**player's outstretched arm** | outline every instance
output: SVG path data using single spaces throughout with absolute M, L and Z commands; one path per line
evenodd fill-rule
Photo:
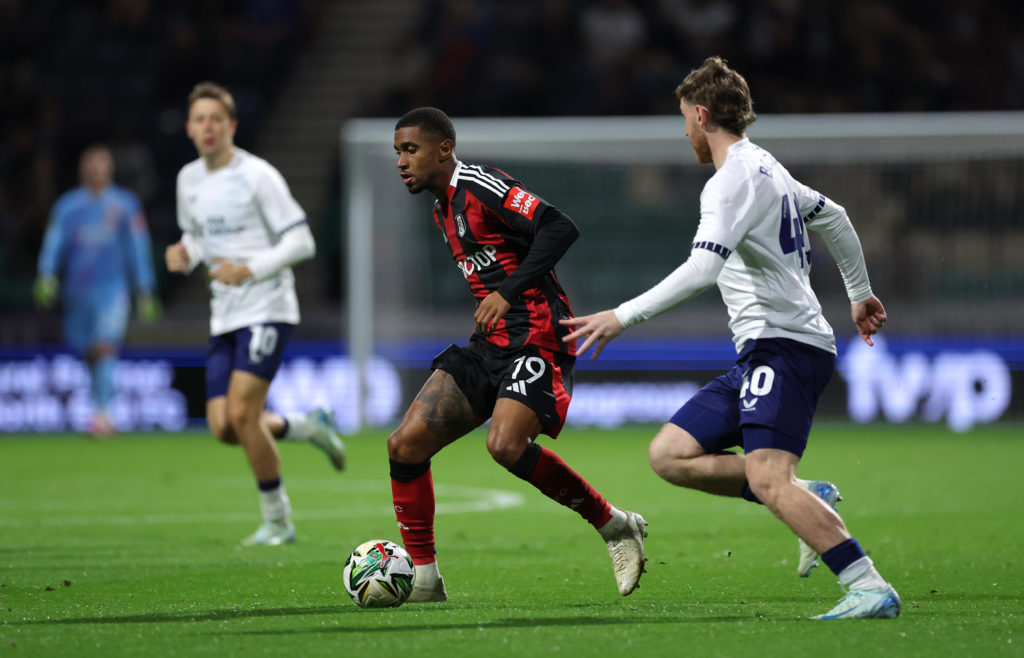
M 561 325 L 575 327 L 574 331 L 563 338 L 564 343 L 586 337 L 585 341 L 577 350 L 578 356 L 583 354 L 592 346 L 596 346 L 591 358 L 596 359 L 607 344 L 625 329 L 612 310 L 607 310 L 595 314 L 559 320 Z
M 886 312 L 883 305 L 876 297 L 872 296 L 865 300 L 851 305 L 851 316 L 862 339 L 870 346 L 874 344 L 872 336 L 878 332 L 884 324 L 887 318 Z

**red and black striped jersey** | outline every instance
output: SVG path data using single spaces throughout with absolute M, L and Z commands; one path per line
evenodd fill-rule
M 524 184 L 498 169 L 459 161 L 448 188 L 446 203 L 439 200 L 433 206 L 433 216 L 455 261 L 478 303 L 497 290 L 512 307 L 490 334 L 482 337 L 496 346 L 513 348 L 528 345 L 574 356 L 577 345 L 561 340 L 572 330 L 559 324 L 558 319 L 573 317 L 568 298 L 555 276 L 554 265 L 579 233 L 570 218 L 525 188 Z

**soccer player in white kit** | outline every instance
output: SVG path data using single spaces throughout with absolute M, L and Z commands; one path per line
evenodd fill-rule
M 307 414 L 279 415 L 265 410 L 266 397 L 292 330 L 301 320 L 291 267 L 315 254 L 315 243 L 304 212 L 291 194 L 285 180 L 271 164 L 233 145 L 237 122 L 235 101 L 227 89 L 208 81 L 195 86 L 189 98 L 186 130 L 200 157 L 182 167 L 177 177 L 177 215 L 183 238 L 166 248 L 165 259 L 169 271 L 188 274 L 201 262 L 209 269 L 211 295 L 210 338 L 206 367 L 207 419 L 212 433 L 223 443 L 242 445 L 257 482 L 263 522 L 256 532 L 242 541 L 243 545 L 275 545 L 295 541 L 290 502 L 281 478 L 280 458 L 275 439 L 309 441 L 324 451 L 338 471 L 345 467 L 345 448 L 336 431 L 331 412 L 318 408 Z
M 710 57 L 675 89 L 689 140 L 699 162 L 715 164 L 716 172 L 701 192 L 701 217 L 688 259 L 653 288 L 611 310 L 561 321 L 577 329 L 563 340 L 585 339 L 578 354 L 594 346 L 593 359 L 624 329 L 686 301 L 717 282 L 728 311 L 739 359 L 730 371 L 712 381 L 682 407 L 652 440 L 649 452 L 651 466 L 658 475 L 676 485 L 763 503 L 799 537 L 799 575 L 808 576 L 819 555 L 848 592 L 832 610 L 814 619 L 897 617 L 902 606 L 897 592 L 880 575 L 834 509 L 839 493 L 831 482 L 798 480 L 795 473 L 806 444 L 817 400 L 833 371 L 836 352 L 834 337 L 809 282 L 810 242 L 804 229 L 818 231 L 839 266 L 851 304 L 852 319 L 866 344 L 887 319 L 884 307 L 871 291 L 860 242 L 844 209 L 793 178 L 771 154 L 747 140 L 744 129 L 756 119 L 746 80 L 718 57 Z M 742 445 L 744 455 L 726 451 Z

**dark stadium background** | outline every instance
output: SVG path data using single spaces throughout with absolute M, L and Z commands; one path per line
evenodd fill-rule
M 168 277 L 162 266 L 163 248 L 179 236 L 174 217 L 174 174 L 196 154 L 183 132 L 185 99 L 194 82 L 211 78 L 231 88 L 239 104 L 237 143 L 278 165 L 307 213 L 318 242 L 318 258 L 297 268 L 303 316 L 293 353 L 317 359 L 344 352 L 345 288 L 339 128 L 348 117 L 394 117 L 417 105 L 438 105 L 454 117 L 661 116 L 678 112 L 673 86 L 708 54 L 721 54 L 748 78 L 759 114 L 988 112 L 1024 110 L 1024 5 L 1018 2 L 937 0 L 925 12 L 917 2 L 798 0 L 522 0 L 514 3 L 491 0 L 182 0 L 0 0 L 0 402 L 0 432 L 32 429 L 24 408 L 36 386 L 17 382 L 52 370 L 51 357 L 61 352 L 58 314 L 32 308 L 31 285 L 50 206 L 59 194 L 76 184 L 78 154 L 90 143 L 105 142 L 115 151 L 118 180 L 143 198 L 151 232 L 165 318 L 155 326 L 132 325 L 125 357 L 168 360 L 191 419 L 202 417 L 201 357 L 207 336 L 207 297 L 202 276 Z M 1024 351 L 1020 345 L 1023 278 L 1019 268 L 951 278 L 944 295 L 923 299 L 937 318 L 956 313 L 956 298 L 986 295 L 999 322 L 980 320 L 961 332 L 897 336 L 896 352 L 968 353 L 993 340 L 1019 388 Z M 646 352 L 630 365 L 593 370 L 593 381 L 613 380 L 625 371 L 657 382 L 678 377 L 697 380 L 728 363 L 728 353 L 709 359 L 684 351 L 666 359 Z M 986 202 L 975 217 L 919 217 L 926 229 L 942 232 L 974 222 L 996 243 L 1020 224 L 1020 192 L 1000 205 Z M 401 348 L 396 360 L 405 398 L 420 379 L 434 344 Z M 847 418 L 847 393 L 838 374 L 822 406 L 829 417 Z M 898 264 L 870 262 L 893 281 L 905 284 Z M 1024 405 L 1017 395 L 1002 418 L 1024 418 Z M 941 255 L 917 267 L 934 272 L 945 269 Z M 942 185 L 918 193 L 941 200 Z M 896 172 L 893 184 L 916 184 Z M 1010 163 L 1021 181 L 1020 159 Z

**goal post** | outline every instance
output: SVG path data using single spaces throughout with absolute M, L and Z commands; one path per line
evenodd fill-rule
M 1024 153 L 1024 112 L 765 115 L 747 129 L 751 140 L 773 153 L 795 176 L 846 207 L 863 242 L 874 288 L 895 312 L 887 328 L 910 337 L 1024 335 Z M 578 314 L 610 307 L 654 284 L 685 259 L 698 220 L 699 192 L 714 169 L 696 164 L 680 116 L 660 117 L 454 118 L 459 159 L 500 167 L 574 219 L 582 235 L 557 268 Z M 394 119 L 352 119 L 341 130 L 344 244 L 345 337 L 358 380 L 360 418 L 366 418 L 370 360 L 383 349 L 399 360 L 449 342 L 465 342 L 472 330 L 472 302 L 430 217 L 431 194 L 409 195 L 398 178 L 393 147 Z M 728 340 L 725 311 L 716 293 L 704 294 L 684 308 L 629 332 L 654 342 L 687 339 Z M 844 289 L 827 251 L 818 243 L 812 273 L 816 290 L 840 341 L 850 334 Z

